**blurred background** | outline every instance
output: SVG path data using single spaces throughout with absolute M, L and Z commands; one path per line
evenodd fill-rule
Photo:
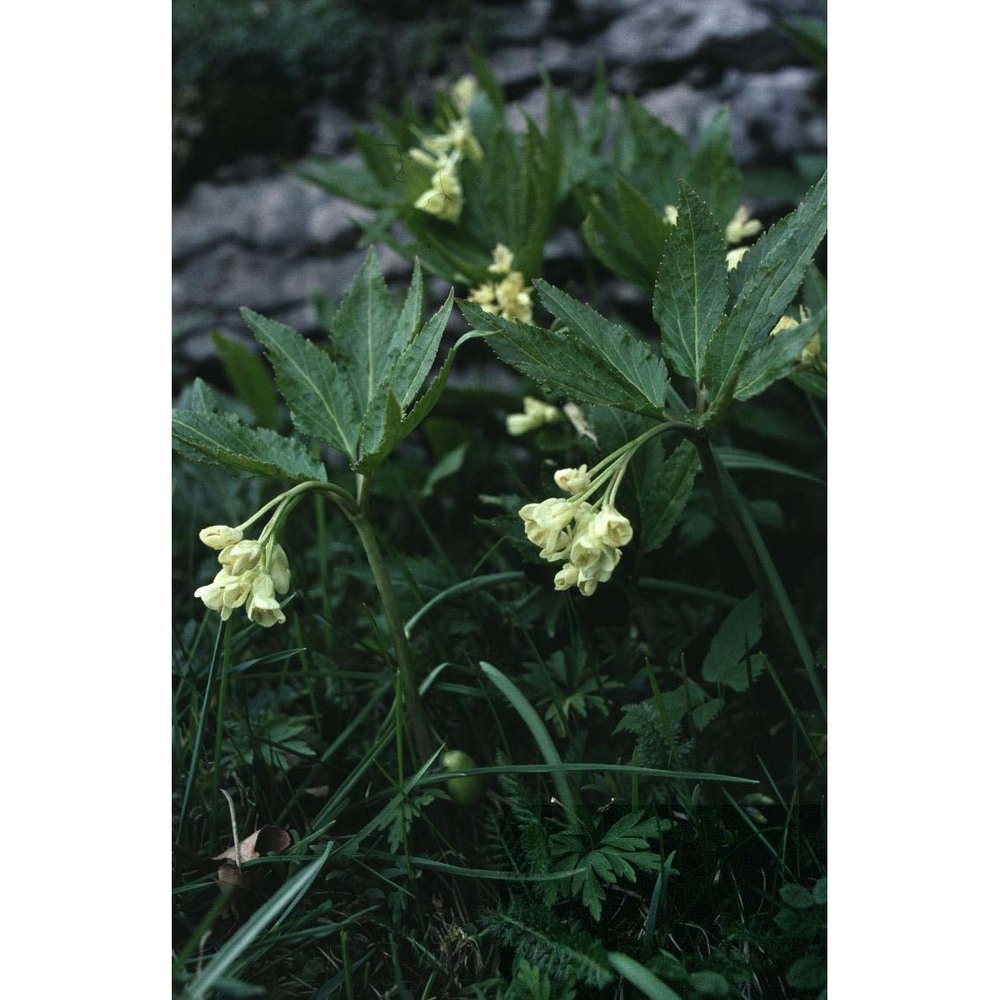
M 318 156 L 354 161 L 352 128 L 366 128 L 380 106 L 396 111 L 406 100 L 429 111 L 434 93 L 470 70 L 469 51 L 481 53 L 502 85 L 513 115 L 544 119 L 543 78 L 584 100 L 602 63 L 614 96 L 630 95 L 691 141 L 724 103 L 732 110 L 734 154 L 745 174 L 747 196 L 765 222 L 789 210 L 826 164 L 825 0 L 328 0 L 173 0 L 173 199 L 174 393 L 196 375 L 225 385 L 210 334 L 214 329 L 253 344 L 237 312 L 244 305 L 308 333 L 319 328 L 310 296 L 317 292 L 336 301 L 363 260 L 356 220 L 363 210 L 332 197 L 287 171 L 298 160 Z M 388 281 L 408 279 L 410 264 L 386 250 L 381 259 Z M 564 242 L 547 253 L 564 270 L 583 249 Z

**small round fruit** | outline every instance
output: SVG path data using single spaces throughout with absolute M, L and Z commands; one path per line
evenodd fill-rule
M 445 783 L 447 793 L 456 804 L 466 806 L 473 805 L 481 799 L 485 790 L 484 775 L 466 775 L 449 779 Z M 441 762 L 445 771 L 453 772 L 473 769 L 478 766 L 470 755 L 460 750 L 449 750 L 442 755 Z

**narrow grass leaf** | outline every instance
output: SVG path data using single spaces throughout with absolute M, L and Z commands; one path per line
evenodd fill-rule
M 652 1000 L 683 1000 L 682 997 L 636 960 L 620 952 L 610 952 L 608 956 L 608 961 L 617 972 L 646 997 Z
M 484 661 L 480 661 L 480 667 L 489 679 L 502 693 L 521 717 L 530 731 L 543 758 L 553 769 L 553 778 L 560 796 L 561 801 L 574 827 L 578 822 L 575 798 L 562 770 L 562 761 L 548 731 L 539 715 L 516 686 L 496 667 Z
M 208 962 L 202 971 L 188 986 L 186 994 L 194 1000 L 203 1000 L 245 952 L 269 926 L 275 920 L 289 912 L 289 906 L 298 902 L 319 874 L 333 846 L 328 844 L 323 854 L 317 858 L 291 879 L 260 909 L 247 922 Z

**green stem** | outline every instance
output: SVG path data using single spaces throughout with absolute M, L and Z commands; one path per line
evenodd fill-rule
M 359 501 L 355 513 L 346 514 L 357 531 L 367 558 L 380 596 L 396 655 L 398 669 L 402 680 L 408 719 L 419 756 L 425 760 L 432 756 L 436 748 L 424 713 L 412 664 L 409 645 L 403 620 L 376 534 L 370 521 L 362 512 L 367 505 L 367 480 L 359 482 Z
M 773 603 L 802 662 L 822 713 L 826 717 L 826 700 L 818 675 L 812 651 L 769 552 L 744 500 L 728 472 L 719 461 L 708 437 L 700 435 L 694 438 L 706 480 L 716 499 L 722 519 L 754 580 L 759 593 L 767 606 Z

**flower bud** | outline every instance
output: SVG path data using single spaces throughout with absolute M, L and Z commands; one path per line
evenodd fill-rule
M 221 550 L 242 540 L 243 534 L 241 529 L 223 525 L 213 525 L 202 529 L 199 533 L 199 538 L 204 544 L 213 549 Z
M 580 494 L 590 487 L 591 482 L 586 463 L 577 468 L 571 468 L 561 469 L 555 472 L 554 479 L 557 485 L 566 492 L 573 495 Z
M 275 591 L 279 594 L 285 594 L 289 590 L 290 582 L 290 571 L 286 553 L 279 544 L 275 544 L 268 565 L 268 571 L 273 581 Z

